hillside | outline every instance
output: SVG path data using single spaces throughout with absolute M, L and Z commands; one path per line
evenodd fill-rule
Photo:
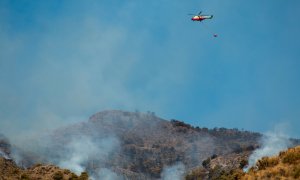
M 241 178 L 244 179 L 265 179 L 269 178 L 278 179 L 299 179 L 300 177 L 300 146 L 296 146 L 298 147 L 288 149 L 288 150 L 281 152 L 280 152 L 278 156 L 271 157 L 267 157 L 263 158 L 257 162 L 256 167 L 253 168 Z
M 115 111 L 104 111 L 91 116 L 89 121 L 58 129 L 54 132 L 47 144 L 51 144 L 53 151 L 48 148 L 41 154 L 39 154 L 39 161 L 44 158 L 45 161 L 55 164 L 62 164 L 62 159 L 67 158 L 65 152 L 69 151 L 67 144 L 71 145 L 74 152 L 74 146 L 78 147 L 83 147 L 89 144 L 90 148 L 85 151 L 87 157 L 80 163 L 91 175 L 97 175 L 104 168 L 108 169 L 117 174 L 132 179 L 159 179 L 164 169 L 180 162 L 188 170 L 201 165 L 203 160 L 213 155 L 225 155 L 233 152 L 237 153 L 249 149 L 254 150 L 258 145 L 258 140 L 261 135 L 256 133 L 234 129 L 218 128 L 212 129 L 193 127 L 181 121 L 175 120 L 168 121 L 154 115 L 154 113 L 146 113 Z M 25 159 L 22 163 L 29 167 L 34 161 Z M 89 150 L 94 148 L 101 152 L 94 153 Z M 75 138 L 76 145 L 73 144 Z
M 19 148 L 15 148 L 14 153 L 10 152 L 11 146 L 7 143 L 0 143 L 0 150 L 5 151 L 7 156 L 14 157 L 17 151 L 18 159 L 18 164 L 26 168 L 33 167 L 35 163 L 54 164 L 64 168 L 69 169 L 78 174 L 83 171 L 87 171 L 90 175 L 96 179 L 105 175 L 109 174 L 116 179 L 121 179 L 124 177 L 130 179 L 159 179 L 165 175 L 169 170 L 179 166 L 185 172 L 199 173 L 205 177 L 212 177 L 221 172 L 225 169 L 228 172 L 238 168 L 243 165 L 253 150 L 260 146 L 259 141 L 261 134 L 247 131 L 240 131 L 236 129 L 217 128 L 211 129 L 203 127 L 195 127 L 178 120 L 172 120 L 168 121 L 158 117 L 152 112 L 147 113 L 115 111 L 105 111 L 97 113 L 90 117 L 88 121 L 82 122 L 55 130 L 54 132 L 37 138 L 34 142 L 30 142 L 34 148 L 23 150 Z
M 0 157 L 0 179 L 3 180 L 14 180 L 18 179 L 27 180 L 36 180 L 40 179 L 47 180 L 88 180 L 88 175 L 87 173 L 83 173 L 79 176 L 66 169 L 60 169 L 59 167 L 52 165 L 43 165 L 39 164 L 29 168 L 24 169 L 17 166 L 12 160 L 3 158 L 4 157 Z
M 239 158 L 229 158 L 232 160 L 238 160 L 233 164 L 241 166 L 230 166 L 229 162 L 227 166 L 222 166 L 222 163 L 218 162 L 216 165 L 215 162 L 210 162 L 206 168 L 199 167 L 193 170 L 186 176 L 185 180 L 210 179 L 230 180 L 233 179 L 249 180 L 256 179 L 300 179 L 300 146 L 296 146 L 298 147 L 291 148 L 285 151 L 280 152 L 279 155 L 271 157 L 264 157 L 257 162 L 255 166 L 250 169 L 249 172 L 244 172 L 243 168 L 246 162 L 243 156 L 239 156 Z

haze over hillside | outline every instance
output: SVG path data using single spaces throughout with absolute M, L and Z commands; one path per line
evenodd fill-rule
M 274 124 L 285 123 L 290 126 L 289 132 L 291 136 L 300 137 L 299 125 L 300 109 L 299 57 L 300 27 L 297 17 L 300 1 L 291 2 L 267 0 L 263 3 L 258 0 L 242 2 L 238 0 L 224 1 L 215 0 L 165 1 L 102 1 L 92 0 L 92 3 L 78 0 L 63 2 L 59 0 L 46 1 L 22 0 L 18 1 L 0 0 L 0 45 L 1 49 L 0 58 L 0 110 L 0 131 L 13 134 L 17 132 L 57 126 L 75 119 L 83 119 L 100 109 L 119 109 L 133 111 L 137 109 L 144 111 L 151 110 L 164 117 L 182 119 L 195 126 L 238 128 L 263 133 L 273 128 Z M 200 23 L 191 21 L 187 13 L 199 13 L 215 15 L 213 19 Z M 218 38 L 213 38 L 212 33 L 218 33 Z
M 201 166 L 203 160 L 215 154 L 222 155 L 234 152 L 240 152 L 250 148 L 252 150 L 258 146 L 258 140 L 261 136 L 260 134 L 234 129 L 216 128 L 212 130 L 205 128 L 193 127 L 180 121 L 176 120 L 167 121 L 158 117 L 153 113 L 128 112 L 113 110 L 115 111 L 105 111 L 94 114 L 88 121 L 57 129 L 49 135 L 38 137 L 33 141 L 26 142 L 32 144 L 32 149 L 23 150 L 19 148 L 17 153 L 13 152 L 11 155 L 18 158 L 18 163 L 28 167 L 38 162 L 52 163 L 79 173 L 86 170 L 96 177 L 100 177 L 104 169 L 117 177 L 121 177 L 138 178 L 142 179 L 149 178 L 161 178 L 166 168 L 178 165 L 185 171 L 194 167 Z
M 93 115 L 86 121 L 59 128 L 52 132 L 45 134 L 41 134 L 24 142 L 27 146 L 20 147 L 10 144 L 8 140 L 3 136 L 0 144 L 1 156 L 14 159 L 17 164 L 22 167 L 30 167 L 37 163 L 53 164 L 66 169 L 70 169 L 78 175 L 82 172 L 87 171 L 93 179 L 97 179 L 105 177 L 113 179 L 121 179 L 125 178 L 134 179 L 159 179 L 175 175 L 179 179 L 183 177 L 186 173 L 198 167 L 206 166 L 208 158 L 216 158 L 221 160 L 217 163 L 223 164 L 225 169 L 233 169 L 238 167 L 241 162 L 248 158 L 253 151 L 259 147 L 265 147 L 261 140 L 262 134 L 234 129 L 218 128 L 210 129 L 203 127 L 194 127 L 181 121 L 173 119 L 169 121 L 156 116 L 153 112 L 142 113 L 140 112 L 130 112 L 115 110 L 98 112 Z M 299 140 L 293 139 L 285 148 L 294 144 L 299 144 Z M 281 141 L 290 141 L 285 138 Z

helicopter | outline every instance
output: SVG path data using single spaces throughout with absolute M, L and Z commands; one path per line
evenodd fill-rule
M 197 14 L 189 14 L 187 15 L 192 15 L 194 16 L 190 19 L 193 21 L 199 21 L 200 22 L 207 19 L 212 19 L 213 17 L 213 15 L 201 15 L 202 11 L 201 11 Z
M 200 22 L 207 19 L 212 19 L 213 17 L 213 15 L 201 15 L 202 11 L 201 11 L 197 14 L 189 14 L 187 15 L 192 15 L 194 16 L 190 19 L 193 21 L 199 21 Z M 218 37 L 218 34 L 213 34 L 213 37 L 216 38 Z

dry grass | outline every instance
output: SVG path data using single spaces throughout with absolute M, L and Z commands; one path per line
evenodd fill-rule
M 47 180 L 88 180 L 88 175 L 85 171 L 79 176 L 78 176 L 70 171 L 65 169 L 61 169 L 58 167 L 51 165 L 44 165 L 38 164 L 28 169 L 22 169 L 18 167 L 17 166 L 13 161 L 4 159 L 0 157 L 0 180 L 14 180 L 18 179 L 23 180 L 36 180 L 40 179 Z
M 227 180 L 239 179 L 246 180 L 274 179 L 275 180 L 293 180 L 300 179 L 300 146 L 296 146 L 298 147 L 288 149 L 288 150 L 281 152 L 278 156 L 270 157 L 265 157 L 258 161 L 255 168 L 251 168 L 248 173 L 244 173 L 241 168 L 237 168 L 228 172 L 224 171 L 224 169 L 213 169 L 209 173 L 210 179 Z M 198 171 L 194 171 L 189 174 L 186 179 L 197 179 L 201 174 L 200 168 Z
M 287 151 L 280 154 L 280 158 L 282 158 L 282 162 L 286 164 L 299 164 L 300 162 L 300 148 L 293 148 L 291 149 L 290 149 Z
M 288 149 L 288 150 L 280 153 L 279 156 L 269 157 L 262 158 L 262 159 L 258 161 L 257 165 L 258 169 L 251 169 L 249 173 L 245 174 L 241 179 L 245 179 L 249 180 L 254 179 L 300 179 L 300 146 L 296 146 L 298 147 Z
M 269 167 L 273 167 L 277 165 L 279 163 L 279 159 L 276 157 L 264 157 L 260 160 L 258 160 L 257 164 L 258 170 L 263 170 Z

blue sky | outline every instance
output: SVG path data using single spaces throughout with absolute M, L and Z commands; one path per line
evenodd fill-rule
M 67 123 L 85 120 L 95 112 L 110 109 L 118 109 L 132 111 L 154 111 L 157 115 L 167 119 L 173 118 L 183 120 L 196 126 L 237 128 L 261 132 L 269 131 L 279 124 L 284 126 L 291 136 L 300 137 L 299 126 L 300 108 L 300 64 L 299 59 L 300 25 L 298 16 L 300 2 L 296 0 L 231 1 L 201 0 L 182 1 L 178 0 L 138 1 L 54 0 L 48 1 L 26 0 L 0 0 L 0 100 L 0 132 L 11 133 L 22 130 L 45 129 Z M 191 21 L 187 14 L 196 13 L 201 10 L 206 14 L 213 14 L 215 18 L 200 23 Z M 218 34 L 217 38 L 212 37 L 214 33 Z

